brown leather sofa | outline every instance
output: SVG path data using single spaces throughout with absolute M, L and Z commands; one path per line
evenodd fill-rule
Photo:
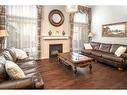
M 44 83 L 41 75 L 38 69 L 39 68 L 37 64 L 34 60 L 30 58 L 26 58 L 22 60 L 17 60 L 15 56 L 15 54 L 13 50 L 14 49 L 8 48 L 10 49 L 7 49 L 1 52 L 0 57 L 0 89 L 31 89 L 36 88 L 40 89 L 44 88 Z M 26 78 L 22 79 L 14 80 L 10 79 L 6 72 L 5 68 L 5 64 L 6 60 L 9 60 L 14 62 L 18 64 L 18 65 L 24 72 L 26 76 Z
M 116 67 L 120 70 L 121 70 L 127 67 L 127 49 L 126 51 L 126 52 L 119 57 L 118 57 L 114 54 L 118 47 L 121 46 L 125 46 L 127 48 L 127 46 L 126 45 L 116 44 L 101 43 L 97 42 L 92 42 L 90 43 L 93 49 L 92 50 L 86 49 L 84 49 L 80 52 L 85 55 L 93 58 L 98 61 L 112 66 Z

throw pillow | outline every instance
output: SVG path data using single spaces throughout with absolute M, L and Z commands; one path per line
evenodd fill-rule
M 5 65 L 6 61 L 5 57 L 1 55 L 0 58 L 0 64 L 1 64 Z
M 16 57 L 15 48 L 13 47 L 9 47 L 11 48 L 7 48 L 7 49 L 13 58 L 13 61 L 16 62 L 17 58 Z
M 16 57 L 18 59 L 24 59 L 28 57 L 25 51 L 24 51 L 20 49 L 15 49 Z
M 93 49 L 90 43 L 84 43 L 85 50 L 86 49 Z
M 7 60 L 13 61 L 13 58 L 9 52 L 10 51 L 4 50 L 2 53 L 2 54 L 5 58 Z
M 120 56 L 124 53 L 125 53 L 126 49 L 126 47 L 121 46 L 115 51 L 115 55 L 119 57 Z
M 5 67 L 6 71 L 10 78 L 14 79 L 18 79 L 25 78 L 25 75 L 21 68 L 15 63 L 11 61 L 6 61 Z

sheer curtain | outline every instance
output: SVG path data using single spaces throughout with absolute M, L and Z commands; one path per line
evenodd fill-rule
M 82 49 L 85 42 L 88 42 L 89 38 L 88 40 L 88 31 L 89 33 L 88 28 L 88 18 L 87 14 L 79 12 L 78 12 L 74 14 L 74 20 L 73 35 L 73 40 L 72 41 L 73 45 L 72 43 L 73 51 L 76 52 Z
M 6 25 L 9 34 L 7 42 L 7 47 L 14 47 L 25 50 L 25 51 L 29 52 L 30 56 L 32 56 L 36 58 L 37 58 L 38 53 L 38 49 L 37 44 L 38 44 L 37 31 L 37 7 L 32 5 L 20 5 L 16 6 L 15 4 L 14 6 L 8 5 L 10 6 L 6 6 L 6 17 L 7 15 L 6 19 L 7 27 Z

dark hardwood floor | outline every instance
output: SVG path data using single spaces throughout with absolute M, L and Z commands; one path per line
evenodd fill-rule
M 43 60 L 37 61 L 40 67 L 40 70 L 44 81 L 45 87 L 43 88 L 48 89 L 127 89 L 127 70 L 121 71 L 117 70 L 117 69 L 104 64 L 98 63 L 93 63 L 92 66 L 92 73 L 89 72 L 89 68 L 88 67 L 84 68 L 78 68 L 78 72 L 76 76 L 73 73 L 70 67 L 67 67 L 61 64 L 54 60 L 50 60 L 47 59 Z

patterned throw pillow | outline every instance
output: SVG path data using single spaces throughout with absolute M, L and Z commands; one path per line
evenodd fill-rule
M 13 61 L 16 62 L 17 58 L 16 59 L 15 47 L 12 47 L 5 49 L 8 50 L 10 54 L 13 58 Z
M 15 49 L 16 57 L 18 59 L 24 59 L 28 57 L 25 51 L 24 51 L 20 49 Z
M 4 56 L 6 60 L 14 61 L 12 56 L 11 55 L 9 51 L 5 50 L 2 52 L 3 57 Z
M 14 79 L 18 79 L 25 78 L 25 75 L 21 68 L 15 63 L 10 61 L 6 61 L 5 67 L 6 71 L 10 78 Z
M 85 50 L 86 49 L 93 49 L 90 43 L 84 43 Z
M 124 53 L 125 53 L 126 49 L 126 47 L 121 46 L 115 51 L 115 55 L 119 57 Z

